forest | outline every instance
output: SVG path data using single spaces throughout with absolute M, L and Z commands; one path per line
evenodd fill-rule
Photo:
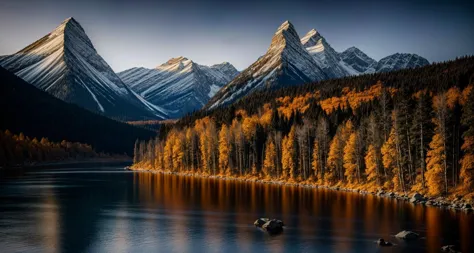
M 159 135 L 147 141 L 136 141 L 134 151 L 134 168 L 171 172 L 251 178 L 271 181 L 303 183 L 371 190 L 383 189 L 398 192 L 418 192 L 432 196 L 462 195 L 472 197 L 474 182 L 474 57 L 469 56 L 420 68 L 331 80 L 273 91 L 261 91 L 245 97 L 233 105 L 211 111 L 200 111 L 187 116 L 174 124 L 161 127 Z
M 151 130 L 117 121 L 87 110 L 73 104 L 67 103 L 45 92 L 26 82 L 0 66 L 0 129 L 8 129 L 14 133 L 18 133 L 22 132 L 26 135 L 30 136 L 43 137 L 55 142 L 60 142 L 63 140 L 74 142 L 86 143 L 92 145 L 97 152 L 102 152 L 121 155 L 125 153 L 131 156 L 133 153 L 133 145 L 136 139 L 148 139 L 156 135 L 156 131 Z
M 18 134 L 14 134 L 8 130 L 4 131 L 0 131 L 0 167 L 6 166 L 30 164 L 32 163 L 58 161 L 72 159 L 81 159 L 97 157 L 106 155 L 96 153 L 90 145 L 74 142 L 76 143 L 70 142 L 64 140 L 60 142 L 52 142 L 46 138 L 30 138 L 22 133 Z

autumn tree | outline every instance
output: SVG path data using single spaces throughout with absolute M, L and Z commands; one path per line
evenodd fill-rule
M 319 179 L 324 180 L 326 165 L 327 160 L 327 156 L 329 152 L 329 146 L 330 138 L 329 133 L 330 129 L 329 128 L 329 124 L 326 118 L 322 117 L 321 116 L 318 120 L 316 130 L 316 138 L 318 146 L 320 167 L 319 175 Z
M 442 93 L 434 97 L 433 102 L 433 107 L 436 115 L 433 119 L 435 126 L 435 133 L 429 145 L 429 150 L 427 154 L 427 171 L 425 175 L 429 194 L 435 196 L 445 193 L 446 194 L 448 190 L 447 175 L 448 168 L 447 161 L 447 140 L 446 123 L 448 110 L 447 105 L 446 94 Z
M 275 173 L 276 152 L 275 145 L 272 138 L 268 138 L 268 139 L 265 146 L 265 156 L 263 166 L 263 175 L 266 177 L 272 177 Z
M 471 85 L 466 88 L 464 92 L 465 100 L 463 108 L 462 117 L 462 123 L 467 130 L 463 133 L 463 141 L 462 150 L 464 153 L 460 163 L 461 167 L 460 174 L 460 180 L 465 191 L 466 192 L 471 193 L 474 189 L 474 92 Z
M 285 178 L 292 178 L 294 175 L 295 167 L 296 167 L 294 159 L 295 145 L 294 147 L 295 132 L 295 128 L 296 127 L 292 126 L 290 131 L 287 136 L 284 137 L 282 143 L 282 177 Z
M 326 174 L 327 178 L 326 183 L 333 183 L 337 180 L 344 181 L 344 148 L 348 139 L 350 134 L 353 130 L 352 122 L 349 120 L 343 125 L 338 128 L 336 134 L 333 138 L 330 144 L 328 157 L 327 160 L 327 166 L 330 171 Z
M 313 144 L 312 164 L 311 162 L 311 164 L 313 172 L 313 177 L 316 181 L 318 180 L 318 176 L 321 172 L 322 167 L 321 166 L 321 160 L 319 148 L 319 144 L 317 140 L 315 140 Z
M 225 175 L 228 173 L 229 169 L 229 163 L 231 147 L 230 138 L 230 133 L 228 127 L 224 124 L 223 124 L 220 131 L 219 132 L 219 167 L 221 174 Z

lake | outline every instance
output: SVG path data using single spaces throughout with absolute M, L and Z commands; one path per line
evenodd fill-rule
M 473 215 L 464 213 L 412 204 L 395 200 L 329 190 L 196 178 L 140 172 L 124 171 L 122 166 L 78 166 L 66 165 L 59 168 L 50 168 L 7 171 L 0 172 L 0 252 L 234 252 L 439 252 L 442 245 L 457 244 L 463 252 L 473 252 Z M 253 226 L 254 220 L 260 217 L 282 218 L 286 226 L 282 235 L 270 236 Z M 406 242 L 398 240 L 392 236 L 402 230 L 413 230 L 424 238 L 414 241 Z M 373 242 L 380 237 L 398 244 L 393 247 L 380 248 Z

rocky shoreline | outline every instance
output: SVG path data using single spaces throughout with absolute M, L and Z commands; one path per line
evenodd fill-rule
M 326 189 L 335 191 L 350 192 L 365 195 L 373 195 L 378 197 L 395 199 L 401 201 L 409 202 L 415 205 L 422 205 L 448 209 L 469 213 L 473 213 L 474 209 L 474 203 L 462 199 L 461 197 L 451 200 L 445 197 L 428 197 L 418 193 L 400 193 L 378 190 L 377 192 L 357 189 L 353 189 L 337 186 L 332 186 L 318 185 L 306 182 L 297 183 L 297 182 L 274 181 L 266 180 L 253 177 L 245 178 L 217 175 L 207 175 L 199 173 L 179 172 L 172 172 L 153 170 L 140 168 L 126 167 L 126 170 L 146 172 L 165 174 L 199 178 L 206 178 L 224 180 L 246 182 L 252 182 L 264 184 L 272 184 L 286 186 L 292 186 L 309 188 Z

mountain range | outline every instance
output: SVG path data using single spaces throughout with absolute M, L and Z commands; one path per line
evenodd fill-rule
M 415 68 L 430 64 L 427 60 L 415 54 L 394 54 L 386 57 L 377 62 L 355 47 L 350 48 L 341 53 L 335 51 L 322 35 L 314 29 L 310 30 L 307 34 L 300 39 L 294 27 L 289 21 L 285 21 L 277 30 L 273 37 L 271 44 L 266 54 L 257 60 L 217 93 L 204 108 L 211 109 L 230 104 L 247 95 L 257 90 L 268 89 L 274 89 L 286 86 L 299 85 L 306 83 L 349 76 L 393 71 L 406 68 Z
M 107 116 L 123 120 L 141 119 L 166 118 L 166 111 L 148 102 L 134 92 L 126 85 L 120 79 L 97 52 L 84 30 L 74 18 L 68 18 L 50 33 L 16 53 L 0 58 L 0 65 L 28 82 L 60 99 Z
M 185 57 L 172 58 L 167 62 L 152 69 L 138 67 L 115 73 L 98 53 L 82 27 L 74 18 L 68 18 L 50 33 L 15 54 L 0 57 L 0 65 L 28 82 L 60 99 L 106 116 L 121 120 L 133 120 L 179 118 L 185 114 L 202 108 L 211 109 L 230 104 L 257 90 L 272 89 L 349 76 L 392 71 L 407 68 L 414 68 L 430 64 L 427 60 L 415 54 L 397 53 L 383 58 L 377 62 L 356 47 L 352 47 L 342 52 L 337 52 L 319 32 L 313 29 L 301 38 L 294 27 L 289 21 L 285 21 L 274 34 L 267 52 L 247 68 L 240 72 L 227 62 L 210 66 L 200 65 Z
M 167 110 L 169 118 L 178 118 L 187 113 L 201 109 L 216 92 L 223 86 L 229 82 L 239 73 L 234 66 L 227 62 L 210 66 L 200 65 L 185 57 L 178 57 L 171 59 L 165 63 L 153 69 L 141 68 L 134 68 L 118 73 L 119 77 L 134 91 L 153 104 Z

